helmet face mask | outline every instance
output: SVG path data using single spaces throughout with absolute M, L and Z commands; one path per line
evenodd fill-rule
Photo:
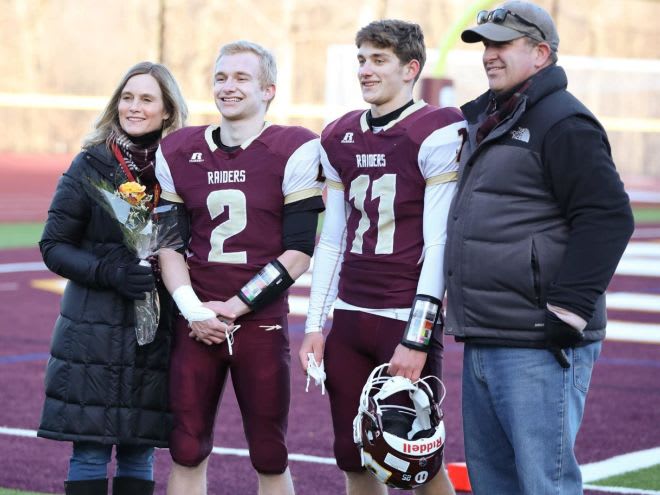
M 412 489 L 425 483 L 434 477 L 442 466 L 445 432 L 440 405 L 445 393 L 444 384 L 435 376 L 424 377 L 414 383 L 403 377 L 389 377 L 386 373 L 389 363 L 375 368 L 364 386 L 357 415 L 354 420 L 354 440 L 360 449 L 363 466 L 385 485 L 400 489 Z M 441 390 L 440 400 L 436 400 L 433 390 L 429 383 L 436 379 Z

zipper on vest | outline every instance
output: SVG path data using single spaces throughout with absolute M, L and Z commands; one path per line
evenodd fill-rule
M 532 241 L 532 251 L 531 260 L 533 279 L 533 283 L 534 295 L 537 306 L 540 308 L 542 307 L 541 301 L 540 288 L 540 270 L 535 246 Z

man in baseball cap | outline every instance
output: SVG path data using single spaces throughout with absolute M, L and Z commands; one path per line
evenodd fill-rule
M 478 14 L 476 26 L 463 32 L 461 37 L 464 42 L 471 43 L 479 42 L 486 40 L 497 42 L 511 41 L 525 36 L 537 41 L 547 43 L 553 52 L 557 52 L 559 44 L 559 37 L 554 23 L 550 15 L 542 8 L 529 2 L 519 1 L 511 1 L 492 11 L 482 11 Z
M 541 70 L 556 63 L 559 39 L 554 22 L 546 11 L 534 4 L 522 1 L 510 1 L 491 11 L 483 10 L 477 16 L 477 26 L 463 31 L 461 38 L 468 43 L 484 42 L 485 46 L 483 61 L 491 91 L 501 99 L 519 85 Z
M 479 12 L 476 26 L 462 32 L 463 42 L 481 42 L 485 45 L 482 59 L 490 90 L 461 107 L 469 128 L 460 156 L 459 181 L 449 213 L 444 263 L 447 298 L 445 333 L 464 343 L 462 402 L 465 454 L 473 494 L 477 495 L 583 494 L 581 474 L 574 452 L 575 439 L 580 427 L 593 366 L 601 350 L 607 321 L 604 294 L 633 230 L 633 218 L 628 197 L 612 160 L 607 135 L 593 114 L 567 90 L 567 76 L 555 62 L 559 39 L 553 20 L 546 11 L 531 3 L 512 0 L 493 10 Z

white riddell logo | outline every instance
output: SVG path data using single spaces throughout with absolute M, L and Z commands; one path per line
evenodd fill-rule
M 353 135 L 355 135 L 351 132 L 346 132 L 341 142 L 341 143 L 350 144 L 354 143 Z
M 200 163 L 204 161 L 203 156 L 201 152 L 193 152 L 189 160 L 189 163 Z
M 530 133 L 529 129 L 521 127 L 518 127 L 518 128 L 512 131 L 511 134 L 512 139 L 523 141 L 523 142 L 528 143 L 530 139 Z

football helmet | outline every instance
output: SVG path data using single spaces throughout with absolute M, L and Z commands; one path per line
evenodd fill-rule
M 445 434 L 441 404 L 446 392 L 444 385 L 436 376 L 423 377 L 415 382 L 400 376 L 392 377 L 386 374 L 389 363 L 375 367 L 362 390 L 358 411 L 353 423 L 354 441 L 360 450 L 362 463 L 380 482 L 397 489 L 412 489 L 425 483 L 436 475 L 442 466 Z M 437 401 L 430 385 L 431 380 L 438 380 L 440 397 Z

